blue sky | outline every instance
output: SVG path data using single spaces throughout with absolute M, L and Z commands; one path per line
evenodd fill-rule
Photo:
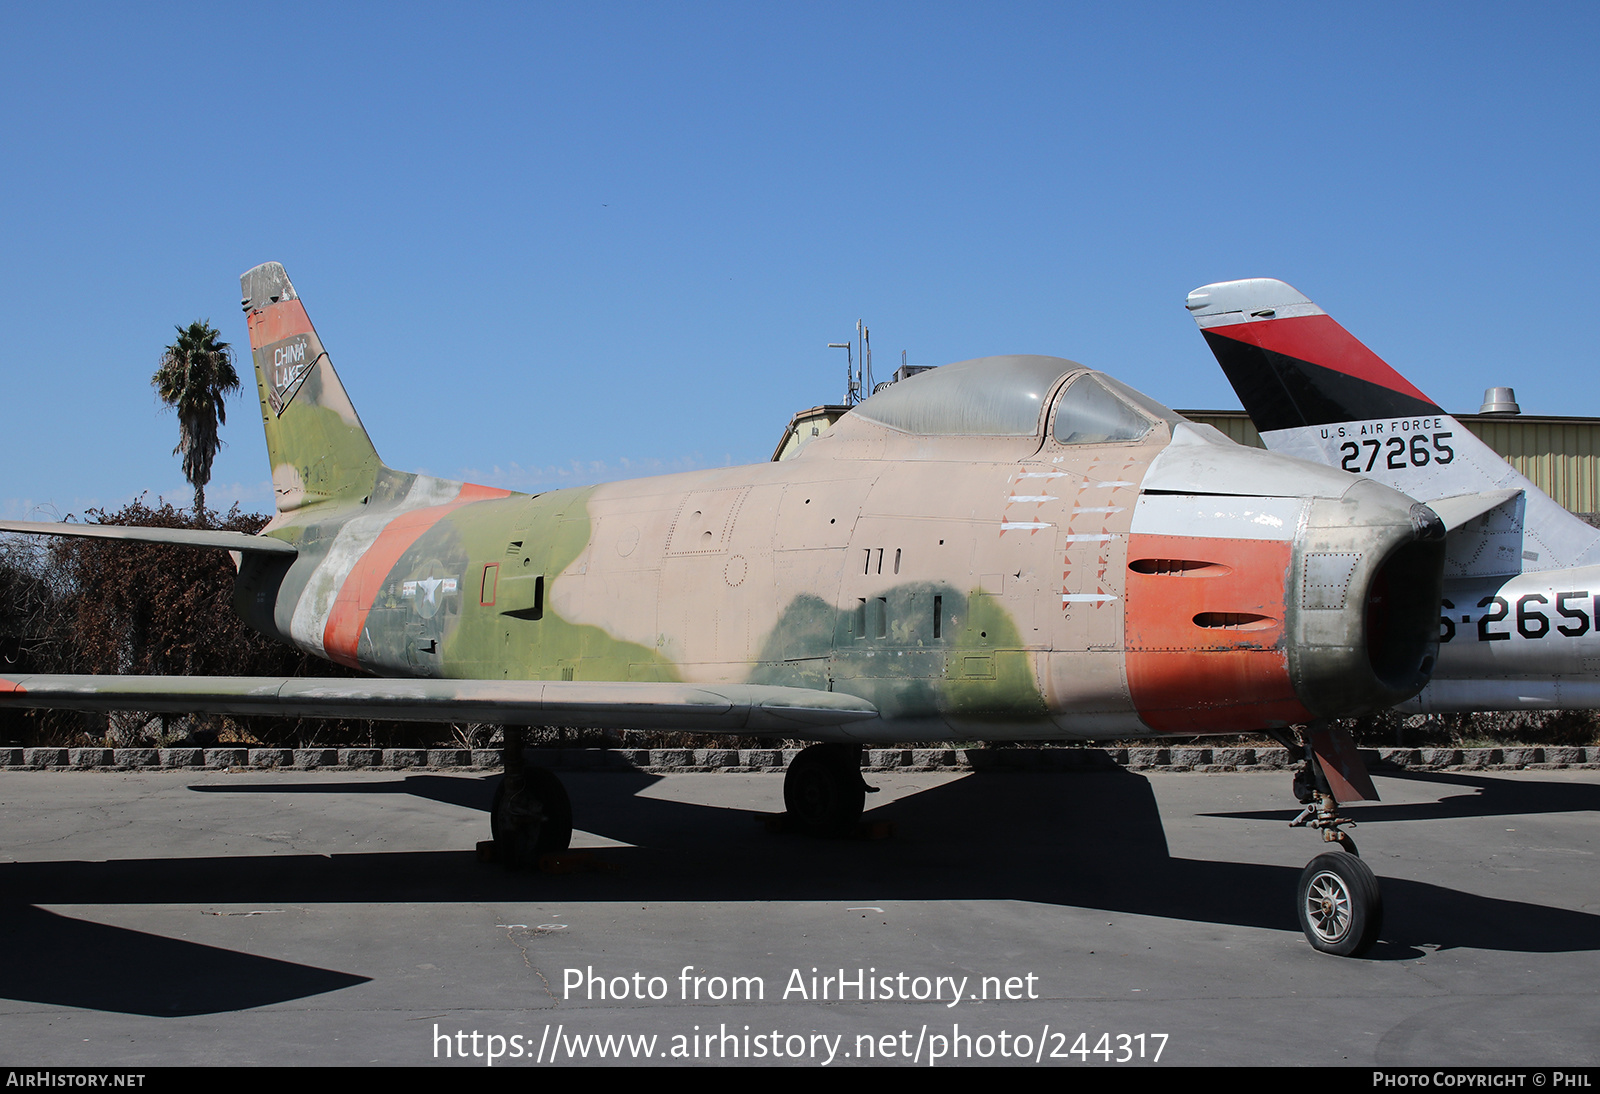
M 1448 410 L 1475 410 L 1487 385 L 1513 384 L 1526 413 L 1600 415 L 1596 203 L 1600 7 L 1575 4 L 844 4 L 286 5 L 266 8 L 5 4 L 0 50 L 0 356 L 9 413 L 0 437 L 0 516 L 45 518 L 148 493 L 187 503 L 172 417 L 157 406 L 148 379 L 177 325 L 206 317 L 245 350 L 237 275 L 265 259 L 286 265 L 380 452 L 390 465 L 526 490 L 767 458 L 792 411 L 841 397 L 843 361 L 826 347 L 868 321 L 880 379 L 900 360 L 934 364 L 1005 351 L 1060 354 L 1106 370 L 1173 406 L 1238 406 L 1181 305 L 1187 291 L 1210 280 L 1276 275 L 1307 293 Z M 252 396 L 233 402 L 208 500 L 269 507 L 268 469 Z

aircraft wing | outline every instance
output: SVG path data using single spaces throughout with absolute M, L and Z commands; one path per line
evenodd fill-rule
M 138 710 L 159 713 L 193 713 L 652 729 L 706 732 L 765 732 L 803 735 L 806 730 L 876 718 L 876 705 L 851 695 L 776 685 L 561 681 L 72 675 L 38 675 L 0 678 L 0 707 L 92 711 Z
M 0 521 L 0 532 L 112 539 L 137 542 L 293 556 L 298 553 L 293 545 L 276 538 L 222 530 L 207 530 L 52 522 Z

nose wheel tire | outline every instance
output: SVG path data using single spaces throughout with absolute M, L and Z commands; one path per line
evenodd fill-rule
M 1365 862 L 1351 854 L 1340 851 L 1320 854 L 1306 866 L 1300 877 L 1297 893 L 1299 921 L 1307 939 L 1316 950 L 1339 956 L 1360 956 L 1372 947 L 1382 927 L 1382 903 L 1377 879 Z
M 513 866 L 534 866 L 542 855 L 564 852 L 570 845 L 572 830 L 572 811 L 569 798 L 558 777 L 546 768 L 527 767 L 519 780 L 512 776 L 502 777 L 496 788 L 491 811 L 491 834 L 496 846 L 496 859 Z M 516 782 L 520 782 L 520 788 L 508 790 Z
M 863 813 L 866 787 L 860 771 L 861 751 L 859 746 L 827 743 L 813 745 L 801 751 L 789 765 L 784 782 L 784 799 L 787 813 L 804 830 L 815 835 L 846 836 L 856 829 Z

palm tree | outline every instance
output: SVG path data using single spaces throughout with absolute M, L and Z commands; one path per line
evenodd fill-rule
M 208 319 L 191 323 L 187 329 L 178 326 L 178 340 L 166 348 L 151 382 L 163 403 L 177 409 L 181 438 L 173 453 L 182 455 L 185 478 L 195 487 L 195 514 L 197 521 L 205 521 L 204 489 L 210 478 L 213 459 L 222 444 L 218 436 L 218 424 L 225 424 L 224 396 L 241 388 L 230 345 L 220 340 L 220 332 L 210 326 Z

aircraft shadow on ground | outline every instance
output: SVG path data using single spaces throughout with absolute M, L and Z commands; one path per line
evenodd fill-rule
M 0 904 L 0 936 L 10 940 L 5 961 L 0 963 L 0 996 L 16 1000 L 157 1017 L 179 1017 L 245 1009 L 330 992 L 367 982 L 370 978 L 273 959 L 68 917 L 8 900 Z
M 768 831 L 747 811 L 640 796 L 660 777 L 643 773 L 580 776 L 567 779 L 580 827 L 633 846 L 598 849 L 591 859 L 607 869 L 563 874 L 520 872 L 477 862 L 471 850 L 0 864 L 0 891 L 29 904 L 283 904 L 516 901 L 895 901 L 1003 899 L 1299 933 L 1292 906 L 1300 868 L 1172 857 L 1149 782 L 1140 775 L 1117 772 L 977 775 L 923 790 L 869 812 L 869 818 L 893 821 L 897 834 L 885 840 L 822 840 Z M 135 973 L 117 969 L 119 988 L 104 983 L 105 967 L 61 971 L 44 960 L 7 972 L 2 994 L 142 1013 L 193 1013 L 251 1005 L 345 986 L 340 974 L 154 938 L 173 953 L 157 961 L 144 954 Z M 1416 957 L 1424 946 L 1531 952 L 1585 951 L 1600 948 L 1600 916 L 1391 878 L 1382 880 L 1387 922 L 1375 958 Z M 495 778 L 419 774 L 388 782 L 242 783 L 207 789 L 232 793 L 404 794 L 487 810 Z M 45 932 L 70 944 L 34 947 L 37 953 L 124 953 L 151 945 L 152 937 L 12 908 L 17 931 Z M 188 1010 L 172 1010 L 173 989 L 156 999 L 133 986 L 153 967 L 188 967 L 179 985 Z M 1497 808 L 1548 805 L 1538 794 L 1507 791 Z M 96 932 L 117 932 L 126 941 L 100 940 Z M 1277 819 L 1277 812 L 1239 816 Z
M 1433 801 L 1413 803 L 1374 803 L 1361 805 L 1349 815 L 1363 822 L 1443 820 L 1476 817 L 1549 814 L 1600 810 L 1600 785 L 1552 780 L 1511 779 L 1460 772 L 1403 771 L 1378 773 L 1385 778 L 1435 785 L 1460 786 L 1465 792 Z M 1286 810 L 1219 812 L 1205 815 L 1221 818 L 1288 821 L 1299 811 L 1298 807 Z

